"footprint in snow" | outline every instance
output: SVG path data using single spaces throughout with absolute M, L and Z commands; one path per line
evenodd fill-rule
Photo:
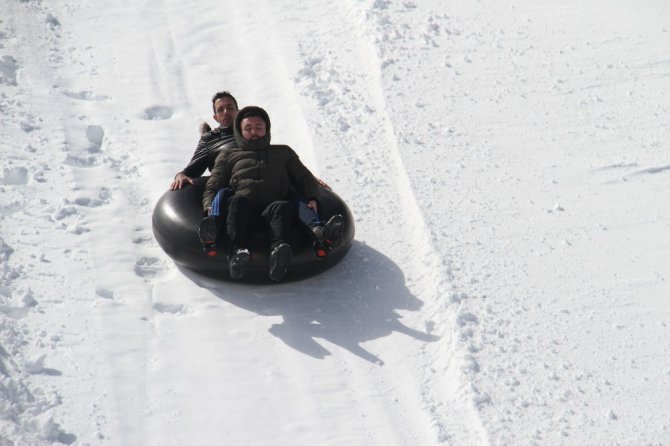
M 132 240 L 134 244 L 139 245 L 143 245 L 149 243 L 153 240 L 153 237 L 149 234 L 147 232 L 144 228 L 135 228 L 135 235 L 134 235 Z
M 173 110 L 170 107 L 157 105 L 155 106 L 149 107 L 145 109 L 141 119 L 150 120 L 166 120 L 171 118 L 173 114 Z
M 73 148 L 73 151 L 67 155 L 65 163 L 75 167 L 91 167 L 98 164 L 98 155 L 101 151 L 105 135 L 104 127 L 98 125 L 87 125 L 85 132 L 86 139 L 81 138 L 71 141 L 69 145 Z
M 69 205 L 73 204 L 78 206 L 87 207 L 91 207 L 91 208 L 103 206 L 110 203 L 112 199 L 112 193 L 107 187 L 102 187 L 95 198 L 88 197 L 84 196 L 78 197 L 71 201 L 67 199 L 65 200 L 65 204 Z
M 87 150 L 91 153 L 95 153 L 100 152 L 102 145 L 105 133 L 103 127 L 98 125 L 88 125 L 86 132 L 86 136 L 91 145 Z
M 95 156 L 89 154 L 85 154 L 69 153 L 65 159 L 64 163 L 70 166 L 77 167 L 91 167 L 96 165 L 97 160 Z
M 98 288 L 96 291 L 96 295 L 101 298 L 113 300 L 114 298 L 114 292 L 111 290 L 104 288 Z
M 463 327 L 470 324 L 475 325 L 479 325 L 479 320 L 477 316 L 475 314 L 467 312 L 465 312 L 458 315 L 458 322 L 459 326 Z
M 16 59 L 9 55 L 5 55 L 0 58 L 0 84 L 15 86 L 17 85 L 17 73 L 19 66 Z
M 153 306 L 154 310 L 160 313 L 169 314 L 180 315 L 186 313 L 188 307 L 184 305 L 180 304 L 155 303 Z
M 159 274 L 164 270 L 164 266 L 160 259 L 153 257 L 143 257 L 138 259 L 134 267 L 134 273 L 140 277 L 150 278 L 154 277 Z
M 3 176 L 0 182 L 5 185 L 23 185 L 27 184 L 28 180 L 28 169 L 24 167 L 13 167 L 9 168 L 5 168 L 3 172 Z
M 71 216 L 79 214 L 78 213 L 77 209 L 73 206 L 63 206 L 55 212 L 52 216 L 54 220 L 59 221 Z
M 58 20 L 52 13 L 48 13 L 45 22 L 49 28 L 53 31 L 54 31 L 58 30 L 61 26 L 60 22 Z
M 31 115 L 27 115 L 19 124 L 19 128 L 26 133 L 30 133 L 41 128 L 40 127 L 36 122 L 36 118 Z

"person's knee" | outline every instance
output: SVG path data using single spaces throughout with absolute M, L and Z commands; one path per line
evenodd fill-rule
M 287 201 L 276 201 L 269 204 L 265 209 L 262 214 L 266 218 L 270 218 L 277 215 L 285 215 L 290 214 L 293 210 L 293 206 Z
M 275 203 L 277 203 L 277 207 L 280 212 L 290 212 L 294 209 L 292 205 L 289 201 L 279 201 Z
M 230 199 L 229 204 L 229 208 L 230 210 L 237 209 L 246 209 L 250 207 L 250 205 L 251 201 L 247 197 L 238 195 L 235 195 Z

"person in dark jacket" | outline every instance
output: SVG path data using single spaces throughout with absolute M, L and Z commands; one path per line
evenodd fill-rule
M 214 198 L 219 190 L 230 187 L 235 193 L 228 201 L 228 212 L 226 228 L 230 246 L 228 259 L 230 276 L 234 279 L 243 278 L 244 268 L 251 258 L 248 248 L 248 228 L 252 219 L 261 217 L 269 223 L 271 239 L 269 266 L 270 279 L 277 281 L 282 279 L 292 258 L 292 250 L 286 240 L 296 211 L 289 201 L 292 189 L 307 199 L 308 207 L 316 212 L 319 189 L 317 180 L 302 163 L 296 153 L 288 146 L 270 144 L 270 120 L 266 111 L 259 107 L 252 106 L 241 109 L 234 122 L 233 129 L 238 148 L 225 151 L 218 155 L 203 195 L 203 207 L 206 213 L 210 214 Z M 327 231 L 327 224 L 319 228 L 324 232 L 342 232 L 343 219 L 340 215 Z
M 220 151 L 227 148 L 236 147 L 235 137 L 233 131 L 233 122 L 239 110 L 237 101 L 229 91 L 217 92 L 212 98 L 213 119 L 221 125 L 212 130 L 206 122 L 201 127 L 201 137 L 189 164 L 181 171 L 177 173 L 170 187 L 171 190 L 181 189 L 187 184 L 193 184 L 193 179 L 202 176 L 207 169 L 212 170 L 216 158 Z M 331 189 L 323 180 L 317 178 L 317 182 L 322 186 Z
M 219 123 L 219 127 L 212 129 L 205 122 L 201 127 L 201 137 L 194 153 L 188 165 L 176 175 L 170 187 L 171 190 L 177 190 L 194 183 L 193 179 L 202 176 L 207 169 L 212 170 L 217 156 L 220 152 L 237 146 L 233 130 L 234 120 L 239 110 L 235 97 L 229 91 L 219 91 L 212 98 L 213 119 Z M 199 229 L 199 235 L 206 255 L 212 257 L 217 256 L 217 221 L 226 221 L 228 202 L 233 192 L 229 189 L 225 188 L 220 190 L 214 200 L 211 215 L 214 220 L 205 220 Z M 323 226 L 316 211 L 310 207 L 306 199 L 297 193 L 293 193 L 289 199 L 296 209 L 301 221 L 315 232 L 315 254 L 319 257 L 325 257 L 329 252 L 331 248 L 328 241 L 323 238 L 321 228 Z M 317 178 L 317 182 L 324 187 L 331 189 L 326 183 Z
M 203 124 L 205 127 L 192 158 L 187 166 L 176 175 L 170 187 L 171 190 L 180 189 L 188 184 L 193 184 L 193 178 L 202 176 L 207 169 L 212 170 L 216 157 L 222 149 L 236 146 L 235 139 L 232 126 L 238 111 L 238 105 L 236 100 L 230 92 L 226 91 L 216 92 L 212 99 L 213 119 L 220 124 L 217 128 L 211 130 L 207 124 Z

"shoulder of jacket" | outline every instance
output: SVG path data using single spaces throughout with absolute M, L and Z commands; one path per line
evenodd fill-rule
M 293 149 L 290 146 L 286 145 L 272 145 L 270 149 L 275 150 L 282 151 L 289 155 L 297 155 Z
M 229 136 L 226 131 L 224 132 L 222 127 L 217 127 L 215 128 L 210 130 L 206 132 L 201 135 L 201 140 L 208 142 L 214 140 L 222 139 L 223 138 Z
M 222 159 L 220 160 L 228 159 L 241 156 L 245 156 L 249 151 L 245 151 L 244 149 L 237 147 L 232 147 L 221 150 L 217 156 L 217 160 Z
M 202 134 L 200 138 L 201 142 L 209 142 L 215 139 L 218 139 L 219 136 L 218 133 L 215 133 L 215 130 L 211 130 Z
M 215 159 L 215 164 L 218 164 L 224 162 L 224 161 L 229 155 L 233 150 L 231 149 L 229 150 L 223 150 L 218 152 Z

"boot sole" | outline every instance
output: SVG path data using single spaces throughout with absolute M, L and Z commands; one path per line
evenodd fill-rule
M 250 259 L 250 254 L 247 252 L 239 252 L 232 256 L 229 260 L 229 274 L 232 279 L 240 279 L 244 277 L 244 267 L 249 263 Z
M 324 239 L 328 241 L 333 245 L 338 242 L 341 237 L 343 233 L 344 227 L 344 218 L 339 214 L 331 217 L 328 221 L 324 227 Z
M 315 254 L 317 258 L 322 259 L 326 257 L 339 241 L 344 231 L 344 218 L 338 214 L 333 216 L 332 216 L 324 226 L 322 240 L 315 240 L 314 248 Z
M 217 255 L 217 251 L 216 240 L 218 233 L 216 223 L 213 218 L 207 216 L 200 224 L 198 232 L 199 238 L 203 246 L 205 254 L 209 257 L 213 257 Z
M 288 266 L 292 259 L 292 250 L 288 244 L 282 244 L 277 247 L 270 256 L 270 279 L 274 281 L 280 281 L 285 276 Z

